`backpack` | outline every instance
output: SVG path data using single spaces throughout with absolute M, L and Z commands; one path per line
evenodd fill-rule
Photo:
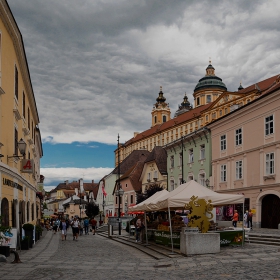
M 85 221 L 84 219 L 84 226 L 88 226 L 89 224 L 89 222 L 87 218 Z

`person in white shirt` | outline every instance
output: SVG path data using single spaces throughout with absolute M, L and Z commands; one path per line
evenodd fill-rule
M 78 219 L 75 217 L 74 216 L 74 220 L 72 222 L 71 227 L 72 225 L 73 235 L 73 240 L 76 240 L 77 242 L 79 233 L 79 228 L 80 224 Z

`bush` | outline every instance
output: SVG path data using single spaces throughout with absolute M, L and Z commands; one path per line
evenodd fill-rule
M 23 229 L 26 231 L 33 231 L 34 229 L 34 225 L 29 223 L 23 225 Z
M 41 234 L 42 232 L 42 227 L 40 225 L 36 225 L 35 229 L 37 233 Z

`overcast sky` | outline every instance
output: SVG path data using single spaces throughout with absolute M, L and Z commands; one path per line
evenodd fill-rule
M 280 0 L 262 1 L 225 1 L 213 0 L 203 1 L 171 0 L 117 0 L 8 0 L 23 37 L 40 119 L 41 134 L 45 145 L 53 146 L 58 143 L 72 145 L 73 142 L 94 143 L 100 148 L 114 150 L 119 132 L 121 143 L 133 137 L 133 132 L 147 130 L 151 125 L 151 111 L 161 85 L 173 116 L 186 91 L 191 103 L 193 90 L 199 79 L 203 77 L 210 57 L 218 75 L 230 91 L 236 91 L 241 80 L 244 87 L 279 73 L 280 49 L 280 33 Z M 46 168 L 48 163 L 43 161 L 41 173 L 50 178 L 55 173 L 60 180 L 63 172 L 65 178 L 73 172 L 67 166 L 57 165 L 50 170 Z M 102 167 L 94 162 L 86 167 L 98 173 L 95 179 L 99 179 L 114 166 L 114 153 Z M 79 174 L 87 172 L 77 162 L 76 168 L 80 168 Z

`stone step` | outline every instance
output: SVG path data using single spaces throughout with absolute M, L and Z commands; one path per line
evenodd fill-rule
M 249 234 L 250 237 L 259 238 L 271 238 L 280 240 L 280 236 L 276 235 L 262 234 L 255 234 L 251 232 Z
M 256 244 L 269 245 L 276 246 L 280 246 L 280 242 L 265 241 L 263 240 L 253 240 L 250 238 L 250 243 Z M 244 242 L 249 243 L 249 241 L 245 240 L 247 241 Z
M 252 241 L 261 241 L 272 242 L 279 243 L 280 245 L 280 239 L 279 239 L 272 237 L 261 237 L 249 236 L 249 239 Z

